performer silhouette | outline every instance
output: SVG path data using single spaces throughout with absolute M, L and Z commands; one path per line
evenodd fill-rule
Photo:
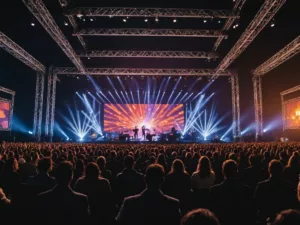
M 147 139 L 146 138 L 146 134 L 145 133 L 146 129 L 144 124 L 142 127 L 142 132 L 143 140 Z
M 133 128 L 134 135 L 134 139 L 137 140 L 138 138 L 138 130 L 139 130 L 137 126 L 136 125 L 134 130 Z

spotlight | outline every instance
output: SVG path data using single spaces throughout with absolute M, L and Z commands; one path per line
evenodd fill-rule
M 32 131 L 28 131 L 28 132 L 31 136 L 33 133 Z
M 239 24 L 237 22 L 233 27 L 233 29 L 235 29 L 239 27 Z
M 113 18 L 113 16 L 111 15 L 109 15 L 109 18 Z
M 33 23 L 32 21 L 31 26 L 34 27 L 35 25 L 34 21 Z
M 83 16 L 83 14 L 79 13 L 77 14 L 77 18 L 82 18 Z
M 173 20 L 173 23 L 176 23 L 177 21 L 177 19 L 175 17 Z
M 272 20 L 271 25 L 270 23 L 270 27 L 273 27 L 271 28 L 275 27 L 276 23 L 275 25 L 275 20 Z
M 221 20 L 218 20 L 218 23 L 221 24 Z
M 85 18 L 81 19 L 85 22 L 86 21 Z
M 147 22 L 148 22 L 148 19 L 146 17 L 144 21 Z
M 207 20 L 205 19 L 204 18 L 203 23 L 207 23 Z
M 68 26 L 68 24 L 65 20 L 64 25 L 67 26 Z
M 95 20 L 92 18 L 90 18 L 90 21 L 93 22 Z
M 157 16 L 155 19 L 155 22 L 159 22 L 159 20 Z
M 89 60 L 92 58 L 88 57 L 88 61 Z
M 127 22 L 127 19 L 125 18 L 124 17 L 123 22 Z
M 80 79 L 78 75 L 77 78 L 78 81 Z

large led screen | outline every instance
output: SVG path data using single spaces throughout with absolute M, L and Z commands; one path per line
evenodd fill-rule
M 157 133 L 166 132 L 170 132 L 173 126 L 177 130 L 183 129 L 184 123 L 184 104 L 104 104 L 104 132 L 119 132 L 128 131 L 132 132 L 132 130 L 137 126 L 140 133 L 143 126 L 151 132 Z
M 10 103 L 6 101 L 0 100 L 0 130 L 7 130 L 9 129 L 10 107 Z
M 300 98 L 297 99 L 293 100 L 292 100 L 285 103 L 285 128 L 288 129 L 300 129 Z

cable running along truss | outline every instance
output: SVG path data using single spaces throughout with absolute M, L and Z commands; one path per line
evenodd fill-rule
M 153 36 L 158 36 L 181 37 L 202 37 L 211 38 L 223 36 L 224 37 L 228 37 L 222 31 L 216 30 L 203 30 L 181 29 L 141 29 L 135 28 L 137 29 L 126 28 L 122 29 L 122 28 L 118 29 L 114 28 L 110 29 L 98 28 L 94 28 L 96 29 L 83 29 L 75 32 L 74 35 L 76 36 L 80 35 L 85 36 L 148 36 L 146 37 Z
M 91 75 L 118 75 L 123 76 L 127 75 L 138 76 L 148 76 L 152 75 L 169 76 L 210 76 L 215 73 L 215 70 L 211 69 L 151 69 L 125 68 L 87 68 L 86 70 L 86 74 Z M 83 74 L 75 68 L 65 67 L 59 67 L 54 70 L 55 74 L 68 75 L 78 75 Z M 219 75 L 222 76 L 231 76 L 231 73 L 228 71 L 221 71 L 223 72 Z
M 239 55 L 250 45 L 255 38 L 263 29 L 270 21 L 273 17 L 286 1 L 287 0 L 265 0 L 265 1 L 259 11 L 256 15 L 255 17 L 246 29 L 246 30 L 230 51 L 224 58 L 218 66 L 216 70 L 216 74 L 214 75 L 214 79 L 218 77 L 218 73 L 223 70 L 226 70 Z
M 71 10 L 66 14 L 71 15 L 78 15 L 80 14 L 85 16 L 102 17 L 110 16 L 119 17 L 164 17 L 187 18 L 239 18 L 235 14 L 229 11 L 223 10 L 195 9 L 173 8 L 99 8 L 84 7 L 80 8 L 76 8 Z
M 127 57 L 154 58 L 197 58 L 214 59 L 218 58 L 218 54 L 217 54 L 213 52 L 201 52 L 179 51 L 128 51 L 108 50 L 95 50 L 91 51 L 88 51 L 84 53 L 77 54 L 81 57 Z
M 50 35 L 60 47 L 73 63 L 76 67 L 76 68 L 82 72 L 86 71 L 85 70 L 84 66 L 80 59 L 76 54 L 69 42 L 64 35 L 56 23 L 53 18 L 44 4 L 42 0 L 22 0 L 27 7 L 35 17 L 41 24 Z

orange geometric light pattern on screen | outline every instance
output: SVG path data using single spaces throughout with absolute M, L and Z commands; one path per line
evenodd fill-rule
M 104 104 L 104 132 L 120 132 L 129 129 L 133 129 L 136 125 L 140 130 L 144 124 L 146 128 L 151 129 L 155 129 L 159 132 L 166 131 L 170 131 L 173 126 L 179 129 L 183 129 L 184 123 L 184 111 L 183 104 L 177 104 L 173 105 L 167 104 Z

